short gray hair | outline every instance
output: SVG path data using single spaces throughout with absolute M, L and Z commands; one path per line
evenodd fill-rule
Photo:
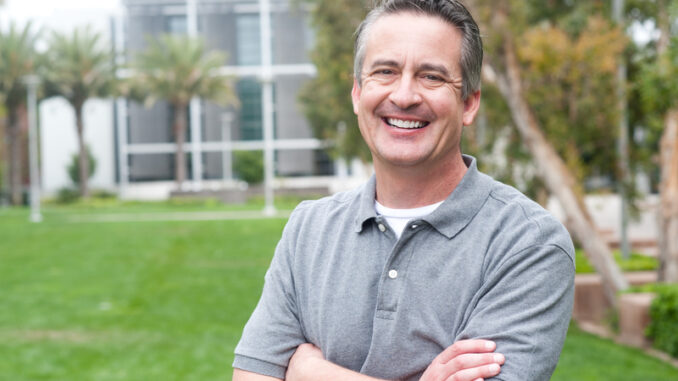
M 361 75 L 366 52 L 366 47 L 369 31 L 373 25 L 380 17 L 405 12 L 409 12 L 438 17 L 455 27 L 461 32 L 462 36 L 461 56 L 459 64 L 462 71 L 462 99 L 466 100 L 468 96 L 480 89 L 482 63 L 483 57 L 483 46 L 478 25 L 464 5 L 459 0 L 385 0 L 371 10 L 356 30 L 354 48 L 354 75 L 360 86 L 362 80 Z

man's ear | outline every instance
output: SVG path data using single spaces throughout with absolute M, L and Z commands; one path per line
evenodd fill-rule
M 352 91 L 351 92 L 352 102 L 353 106 L 353 110 L 355 114 L 358 114 L 359 106 L 359 102 L 360 98 L 361 90 L 360 86 L 355 78 L 354 78 Z
M 472 124 L 478 112 L 480 104 L 481 95 L 481 91 L 479 90 L 467 96 L 469 97 L 464 101 L 464 111 L 462 117 L 463 126 L 467 126 Z

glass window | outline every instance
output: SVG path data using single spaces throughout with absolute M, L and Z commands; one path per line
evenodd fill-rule
M 244 14 L 238 16 L 236 20 L 237 34 L 237 61 L 238 65 L 259 65 L 261 62 L 260 41 L 259 16 L 255 14 Z
M 301 14 L 297 12 L 277 12 L 272 14 L 272 34 L 273 62 L 277 64 L 293 64 L 306 63 L 310 62 L 309 53 L 312 47 L 312 30 L 310 26 L 310 21 Z
M 166 16 L 165 28 L 165 32 L 169 34 L 187 34 L 187 20 L 186 16 L 179 15 Z
M 151 153 L 147 154 L 132 154 L 128 156 L 129 172 L 129 182 L 135 182 L 158 181 L 169 181 L 174 180 L 175 168 L 175 154 L 160 154 Z M 186 152 L 186 160 L 187 180 L 192 179 L 191 152 Z
M 253 79 L 245 79 L 238 82 L 237 87 L 237 92 L 241 103 L 240 114 L 240 140 L 260 140 L 263 138 L 262 131 L 262 107 L 261 103 L 262 91 L 260 83 Z

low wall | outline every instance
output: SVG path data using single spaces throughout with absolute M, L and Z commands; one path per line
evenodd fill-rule
M 600 275 L 596 274 L 578 274 L 575 278 L 575 297 L 573 313 L 573 318 L 577 321 L 585 321 L 599 323 L 605 320 L 609 316 L 609 311 L 612 307 L 605 297 L 602 285 L 602 281 Z M 657 281 L 657 272 L 649 271 L 647 272 L 630 272 L 624 274 L 629 284 L 635 286 L 655 282 Z

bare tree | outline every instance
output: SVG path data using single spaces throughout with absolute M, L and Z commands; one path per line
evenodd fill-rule
M 533 111 L 527 101 L 522 88 L 521 69 L 516 53 L 514 32 L 509 24 L 510 1 L 505 0 L 500 2 L 493 2 L 491 15 L 488 24 L 483 29 L 498 37 L 497 47 L 487 58 L 483 74 L 486 80 L 495 84 L 509 107 L 513 121 L 524 142 L 531 154 L 538 174 L 551 194 L 560 202 L 566 217 L 565 223 L 572 234 L 578 240 L 597 271 L 601 275 L 606 296 L 609 302 L 615 307 L 617 293 L 627 288 L 628 284 L 613 258 L 611 251 L 596 229 L 581 198 L 574 190 L 577 181 L 556 151 L 546 138 Z
M 660 257 L 659 280 L 667 282 L 678 282 L 678 107 L 674 104 L 664 115 L 664 127 L 660 143 L 660 165 L 661 171 L 659 221 L 659 243 Z M 670 20 L 666 0 L 657 0 L 657 23 L 660 34 L 657 44 L 657 57 L 659 70 L 666 72 L 671 64 L 669 45 L 671 39 Z

